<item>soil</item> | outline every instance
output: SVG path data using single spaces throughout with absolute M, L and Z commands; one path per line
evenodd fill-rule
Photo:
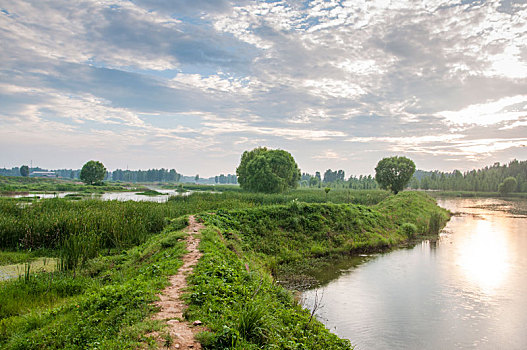
M 200 240 L 197 235 L 205 226 L 197 221 L 194 216 L 189 216 L 189 224 L 186 230 L 188 234 L 186 241 L 188 253 L 183 256 L 183 264 L 176 275 L 169 277 L 170 284 L 159 296 L 160 300 L 154 304 L 161 310 L 152 317 L 156 320 L 165 320 L 168 326 L 166 330 L 170 336 L 170 340 L 162 339 L 159 334 L 153 334 L 157 340 L 159 347 L 167 349 L 201 349 L 201 344 L 195 340 L 194 335 L 204 329 L 198 325 L 202 323 L 198 321 L 191 323 L 184 321 L 183 314 L 186 306 L 181 297 L 187 286 L 187 276 L 192 273 L 193 267 L 202 255 L 198 248 Z

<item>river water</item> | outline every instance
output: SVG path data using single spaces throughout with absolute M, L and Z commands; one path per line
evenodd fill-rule
M 436 241 L 424 241 L 414 247 L 372 256 L 358 257 L 335 264 L 334 269 L 323 271 L 318 276 L 321 286 L 303 293 L 303 305 L 311 309 L 317 299 L 316 315 L 326 326 L 341 337 L 349 339 L 359 350 L 370 349 L 527 349 L 527 201 L 507 201 L 499 199 L 440 199 L 437 204 L 455 213 Z

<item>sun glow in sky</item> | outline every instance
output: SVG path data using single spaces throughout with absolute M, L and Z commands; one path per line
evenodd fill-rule
M 347 175 L 372 173 L 378 159 L 396 154 L 411 157 L 419 169 L 466 170 L 509 160 L 527 158 L 527 3 L 522 0 L 482 1 L 409 1 L 355 0 L 267 1 L 189 0 L 171 1 L 143 0 L 128 1 L 0 0 L 0 168 L 30 163 L 47 168 L 80 168 L 85 161 L 97 158 L 109 168 L 174 168 L 185 174 L 215 175 L 234 172 L 243 151 L 259 146 L 286 149 L 294 155 L 302 170 L 310 172 L 344 168 Z

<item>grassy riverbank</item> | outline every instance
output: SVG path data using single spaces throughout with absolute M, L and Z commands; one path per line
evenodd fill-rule
M 286 284 L 299 287 L 309 283 L 307 275 L 338 256 L 387 250 L 412 240 L 438 233 L 449 218 L 449 213 L 436 205 L 436 201 L 424 193 L 414 192 L 402 192 L 396 196 L 392 196 L 374 206 L 335 204 L 311 204 L 296 202 L 286 205 L 278 205 L 238 210 L 221 210 L 214 214 L 206 214 L 202 216 L 206 223 L 214 227 L 221 232 L 227 246 L 235 252 L 244 252 L 262 261 L 268 272 Z
M 30 253 L 29 249 L 59 258 L 60 268 L 52 273 L 34 274 L 30 271 L 18 279 L 0 283 L 0 348 L 12 349 L 67 348 L 117 349 L 153 345 L 153 341 L 144 335 L 153 330 L 162 330 L 160 324 L 149 320 L 155 295 L 167 284 L 167 277 L 178 270 L 184 250 L 180 229 L 185 225 L 184 214 L 199 213 L 207 226 L 201 245 L 204 255 L 191 278 L 191 286 L 187 299 L 190 305 L 186 318 L 201 320 L 210 331 L 200 334 L 200 340 L 210 349 L 230 348 L 247 349 L 266 347 L 288 349 L 349 349 L 350 345 L 329 332 L 294 300 L 293 294 L 276 283 L 277 279 L 299 281 L 309 272 L 306 266 L 320 265 L 335 256 L 388 249 L 411 239 L 438 229 L 448 217 L 447 212 L 437 207 L 434 200 L 424 193 L 406 192 L 391 197 L 385 191 L 336 191 L 327 199 L 323 190 L 301 190 L 283 195 L 262 195 L 232 191 L 227 193 L 196 193 L 186 197 L 175 197 L 166 203 L 157 203 L 54 199 L 37 201 L 30 205 L 11 199 L 0 200 L 0 248 L 11 250 L 0 254 L 5 263 L 27 262 L 42 254 Z M 74 266 L 67 263 L 67 259 L 74 259 Z

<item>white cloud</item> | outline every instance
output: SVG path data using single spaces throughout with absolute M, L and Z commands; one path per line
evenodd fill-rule
M 212 135 L 236 133 L 244 133 L 262 135 L 266 135 L 278 137 L 282 137 L 289 140 L 302 140 L 323 141 L 337 138 L 346 137 L 345 133 L 339 131 L 323 130 L 297 129 L 290 129 L 278 127 L 270 127 L 256 126 L 241 122 L 224 121 L 222 122 L 205 122 L 202 124 L 208 128 L 202 133 L 205 135 Z
M 471 105 L 458 111 L 444 111 L 437 113 L 438 116 L 444 118 L 449 123 L 456 125 L 466 125 L 471 124 L 487 126 L 507 121 L 513 121 L 525 116 L 527 116 L 527 95 L 517 95 L 515 96 L 507 97 L 497 100 L 484 103 Z

